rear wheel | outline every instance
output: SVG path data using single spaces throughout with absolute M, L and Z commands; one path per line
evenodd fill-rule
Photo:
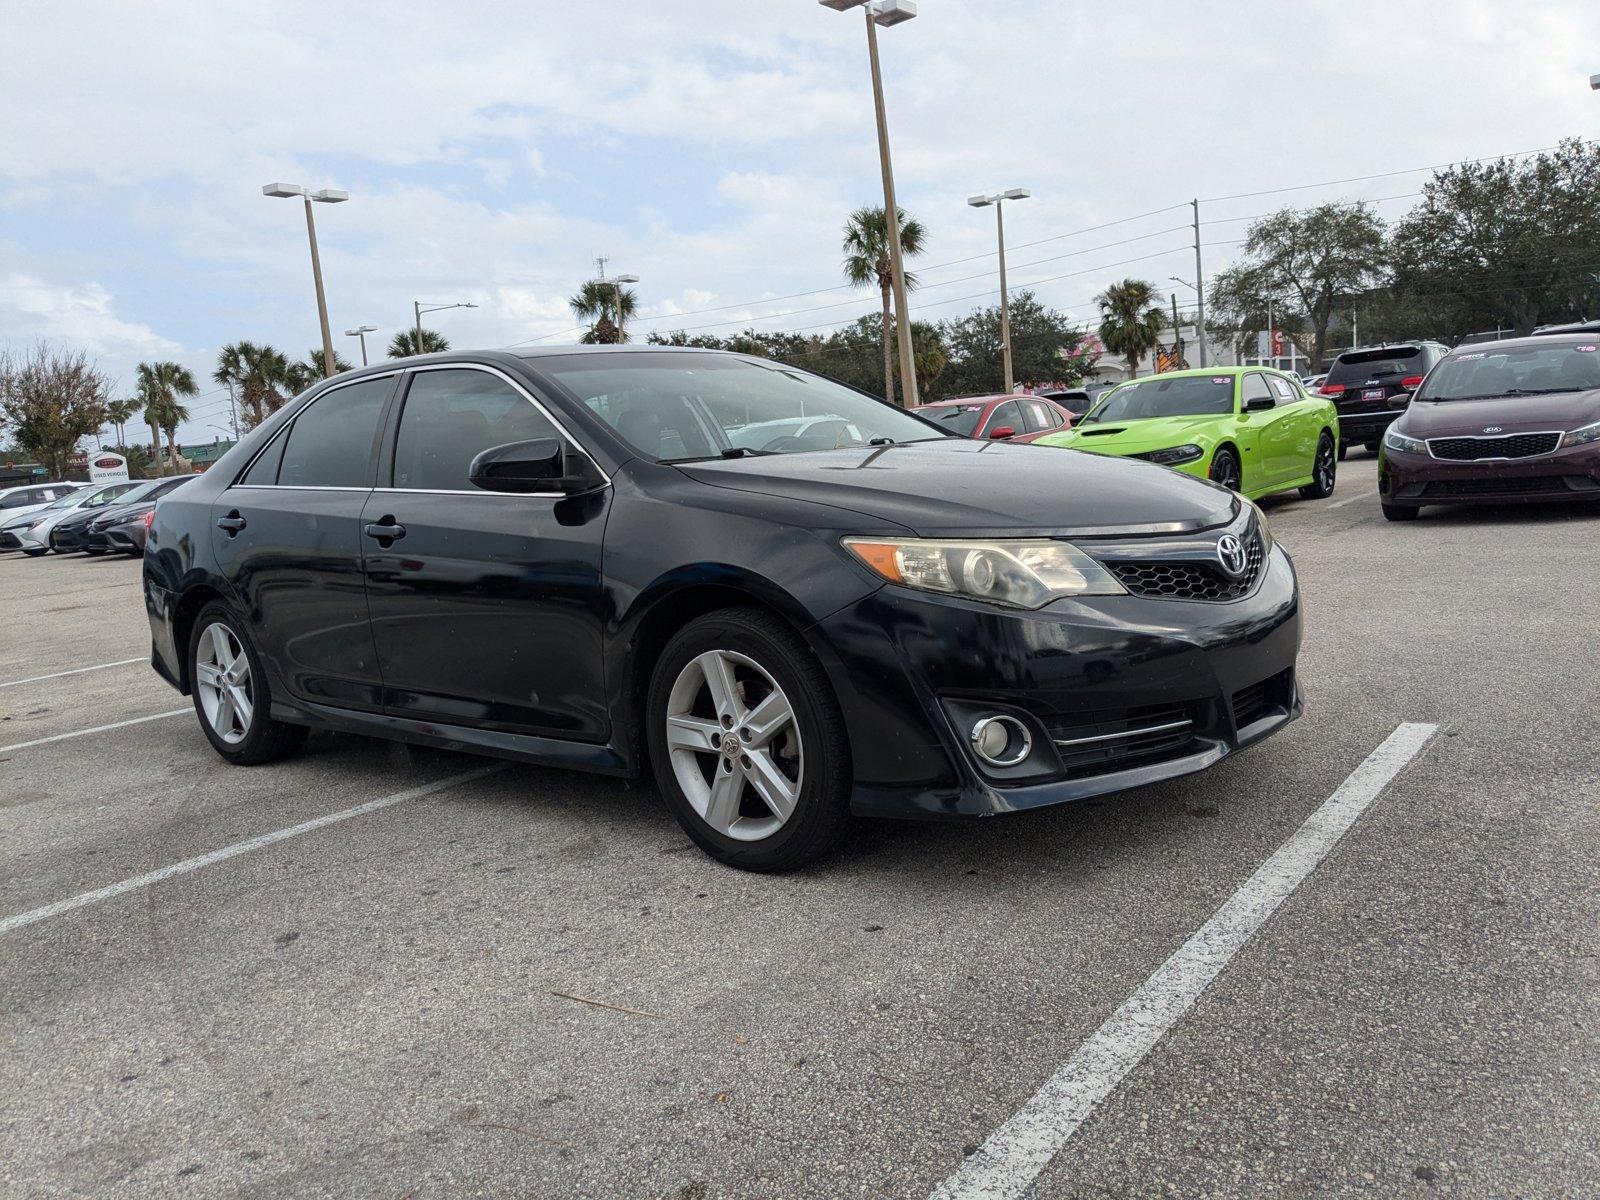
M 1309 499 L 1322 499 L 1332 495 L 1336 485 L 1336 453 L 1332 435 L 1325 431 L 1320 437 L 1313 465 L 1313 484 L 1300 487 L 1299 492 L 1302 497 Z
M 1242 482 L 1241 464 L 1237 453 L 1229 446 L 1218 447 L 1213 455 L 1208 474 L 1212 481 L 1236 491 L 1240 490 Z
M 1384 502 L 1381 506 L 1383 515 L 1389 521 L 1399 522 L 1416 520 L 1420 514 L 1420 507 L 1407 505 L 1392 505 Z
M 229 611 L 222 604 L 211 604 L 202 610 L 192 629 L 189 646 L 189 662 L 194 706 L 208 740 L 222 757 L 237 765 L 255 765 L 286 757 L 301 748 L 309 729 L 270 718 L 270 692 L 258 655 Z
M 669 642 L 655 667 L 646 706 L 647 736 L 654 773 L 663 794 L 686 833 L 711 856 L 738 868 L 768 872 L 794 868 L 828 851 L 846 827 L 851 784 L 848 742 L 841 714 L 826 677 L 801 638 L 778 618 L 756 609 L 730 607 L 692 621 Z

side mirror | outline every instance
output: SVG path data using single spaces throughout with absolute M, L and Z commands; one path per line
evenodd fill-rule
M 1400 392 L 1389 398 L 1387 402 L 1387 408 L 1394 410 L 1398 410 L 1407 408 L 1412 398 L 1412 392 Z
M 483 490 L 502 493 L 570 493 L 586 490 L 599 482 L 587 459 L 574 454 L 574 473 L 568 474 L 566 448 L 558 438 L 543 438 L 491 447 L 476 455 L 469 466 L 469 482 Z
M 1014 428 L 1010 426 L 1001 426 L 990 431 L 988 435 L 990 439 L 1002 440 L 1014 437 L 1016 432 Z
M 1270 396 L 1266 397 L 1257 397 L 1247 401 L 1245 408 L 1247 412 L 1270 411 L 1276 406 L 1274 400 Z

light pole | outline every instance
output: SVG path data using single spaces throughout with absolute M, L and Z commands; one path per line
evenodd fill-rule
M 425 352 L 423 342 L 423 328 L 420 317 L 425 313 L 461 308 L 477 308 L 476 303 L 460 302 L 444 304 L 432 304 L 426 305 L 419 301 L 414 301 L 414 320 L 416 339 L 416 353 L 419 355 Z
M 324 355 L 324 377 L 330 377 L 335 373 L 334 356 L 320 265 L 312 206 L 312 202 L 339 203 L 349 200 L 348 192 L 339 189 L 327 188 L 313 192 L 296 184 L 272 183 L 262 187 L 263 195 L 278 198 L 301 197 L 304 201 L 309 243 Z
M 1014 188 L 991 195 L 977 195 L 968 197 L 968 205 L 979 208 L 993 205 L 996 209 L 999 263 L 1000 307 L 1004 390 L 1008 394 L 1014 390 L 1014 383 L 1010 332 L 1003 211 L 1003 201 L 1026 199 L 1032 194 L 1027 188 Z
M 354 329 L 344 331 L 346 336 L 356 336 L 360 341 L 362 364 L 365 368 L 368 364 L 368 360 L 364 337 L 367 332 L 375 332 L 378 326 L 368 324 L 360 326 Z
M 913 0 L 818 0 L 824 6 L 843 13 L 858 7 L 864 7 L 884 195 L 884 206 L 902 381 L 901 397 L 904 407 L 916 407 L 919 402 L 903 268 L 897 203 L 895 193 L 876 31 L 877 26 L 891 27 L 914 18 L 918 12 Z
M 1181 358 L 1182 343 L 1176 297 L 1174 292 L 1171 297 L 1173 310 L 1173 322 L 1175 347 L 1179 352 Z M 1169 276 L 1169 280 L 1195 291 L 1199 295 L 1199 290 L 1195 283 L 1176 276 Z

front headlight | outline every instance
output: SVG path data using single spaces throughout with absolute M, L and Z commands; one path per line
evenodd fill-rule
M 1569 447 L 1585 445 L 1600 442 L 1600 421 L 1571 431 L 1564 435 L 1560 443 L 1560 447 Z
M 1045 539 L 972 540 L 848 538 L 843 543 L 862 562 L 887 581 L 922 590 L 964 597 L 1019 608 L 1037 608 L 1064 596 L 1124 594 L 1124 589 L 1104 567 L 1069 543 Z
M 1431 455 L 1426 442 L 1409 437 L 1399 432 L 1391 425 L 1384 434 L 1384 444 L 1388 449 L 1427 456 Z
M 1170 466 L 1179 465 L 1195 461 L 1202 457 L 1204 453 L 1203 448 L 1193 443 L 1147 453 L 1139 456 L 1148 461 L 1162 465 Z
M 1255 502 L 1247 499 L 1245 503 L 1253 510 L 1257 527 L 1260 533 L 1263 544 L 1263 553 L 1269 552 L 1274 544 L 1274 539 L 1269 527 L 1265 513 Z

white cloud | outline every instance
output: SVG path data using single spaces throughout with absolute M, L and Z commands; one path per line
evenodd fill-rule
M 0 328 L 6 342 L 16 345 L 35 340 L 47 340 L 71 344 L 94 356 L 123 361 L 155 356 L 172 357 L 183 351 L 178 343 L 155 333 L 148 325 L 124 320 L 115 314 L 112 294 L 97 282 L 62 286 L 25 274 L 10 274 L 0 281 Z

